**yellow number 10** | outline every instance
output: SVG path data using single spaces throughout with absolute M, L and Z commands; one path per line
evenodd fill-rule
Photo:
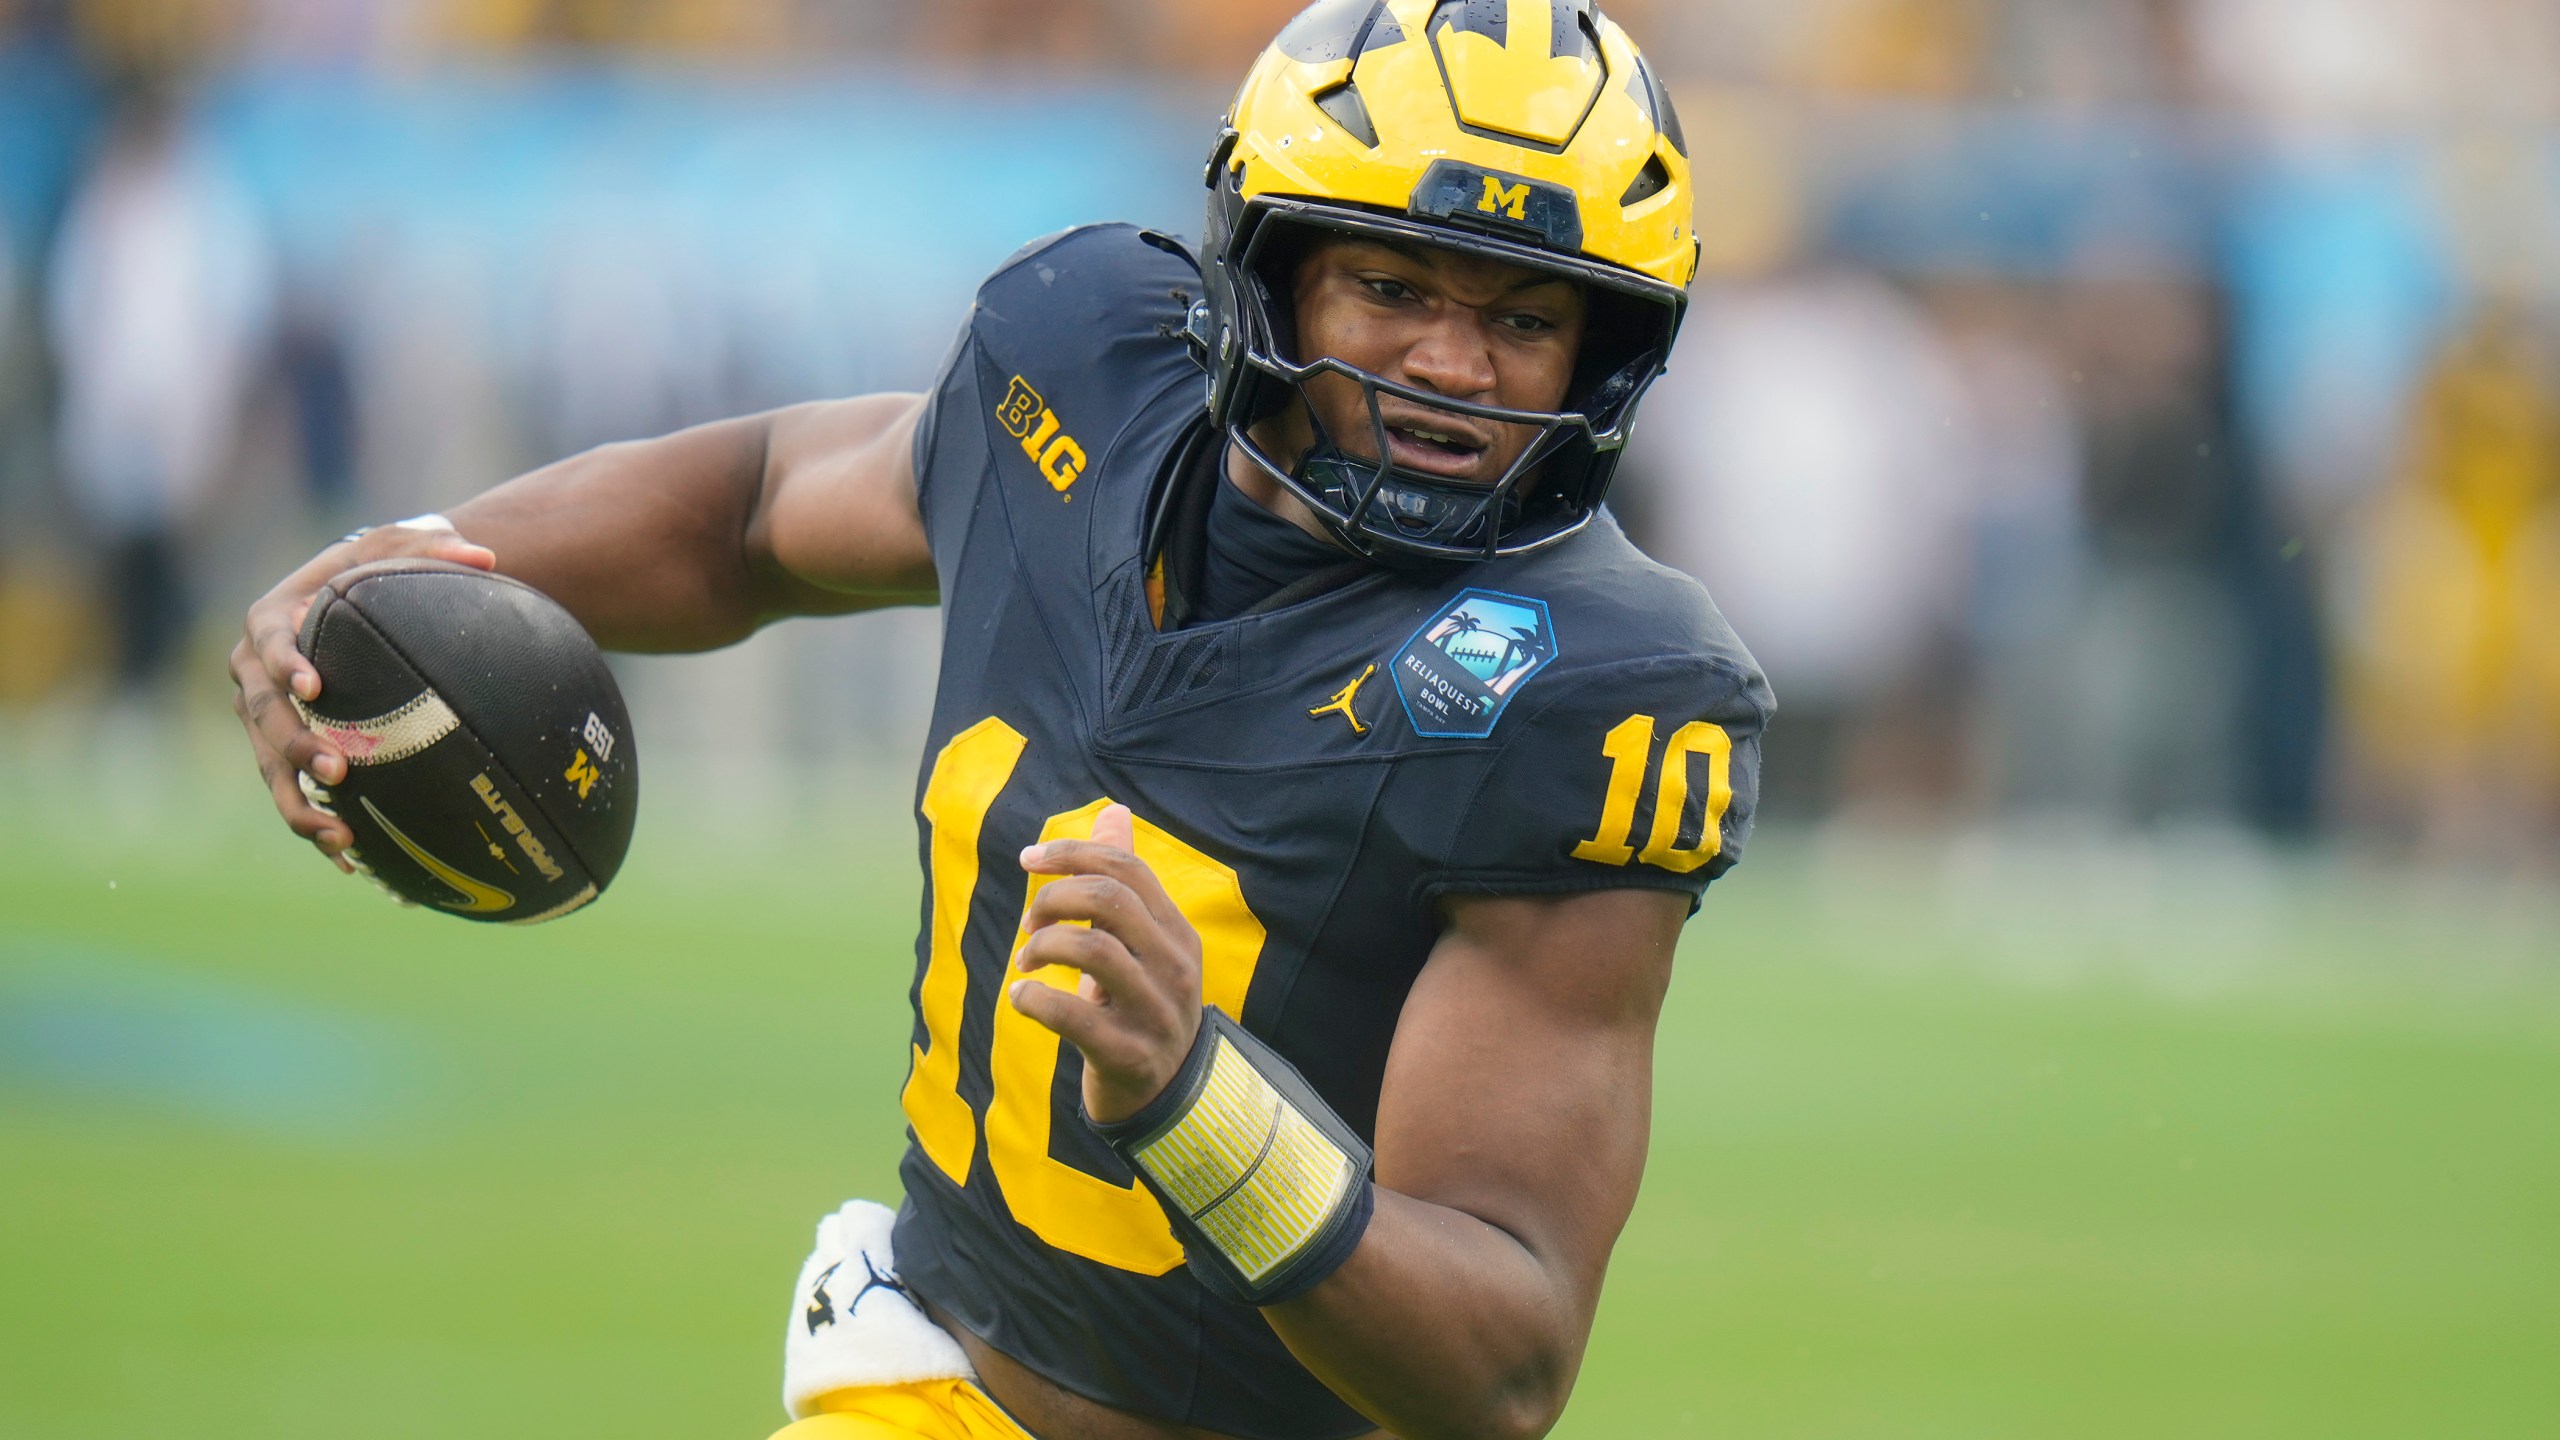
M 1685 875 L 1709 863 L 1721 852 L 1721 822 L 1731 802 L 1731 742 L 1725 730 L 1704 720 L 1690 723 L 1675 731 L 1665 747 L 1650 833 L 1641 853 L 1632 844 L 1637 805 L 1655 738 L 1656 718 L 1637 714 L 1607 734 L 1602 752 L 1614 763 L 1597 834 L 1574 849 L 1575 858 L 1621 867 L 1634 860 Z M 1689 795 L 1691 756 L 1704 754 L 1710 763 L 1703 830 L 1697 845 L 1681 848 L 1678 843 Z
M 966 1185 L 980 1132 L 980 1118 L 959 1093 L 959 1035 L 970 985 L 962 947 L 978 882 L 983 821 L 1008 783 L 1029 742 L 1001 720 L 991 718 L 959 734 L 941 751 L 928 781 L 921 811 L 931 829 L 929 954 L 918 1000 L 929 1042 L 916 1050 L 902 1101 L 921 1148 L 953 1182 Z M 1051 1158 L 1052 1091 L 1062 1047 L 1059 1037 L 1003 1002 L 1004 974 L 997 979 L 990 1067 L 994 1094 L 983 1123 L 988 1163 L 1015 1218 L 1051 1246 L 1115 1268 L 1151 1275 L 1168 1273 L 1185 1258 L 1158 1204 L 1138 1184 L 1114 1185 Z M 1136 848 L 1202 939 L 1203 1000 L 1240 1018 L 1267 931 L 1245 903 L 1236 871 L 1141 818 L 1135 824 Z M 1040 839 L 1088 836 L 1107 799 L 1048 818 Z M 1030 978 L 1061 988 L 1074 988 L 1079 972 L 1053 965 Z M 1027 877 L 1024 905 L 1051 877 Z

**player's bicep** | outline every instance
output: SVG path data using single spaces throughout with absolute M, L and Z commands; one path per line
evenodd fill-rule
M 781 613 L 835 613 L 897 604 L 932 603 L 938 584 L 918 505 L 913 448 L 926 400 L 919 395 L 883 394 L 795 407 L 770 416 L 762 491 L 745 543 Z
M 1391 1190 L 1467 1213 L 1514 1236 L 1586 1306 L 1593 1300 L 1608 1253 L 1633 1204 L 1647 1143 L 1654 1034 L 1688 900 L 1675 892 L 1608 890 L 1568 896 L 1453 899 L 1448 905 L 1449 925 L 1405 1004 L 1391 1052 L 1376 1130 L 1376 1179 Z

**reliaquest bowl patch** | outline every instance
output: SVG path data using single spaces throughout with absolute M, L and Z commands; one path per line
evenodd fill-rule
M 1394 683 L 1416 733 L 1437 738 L 1481 738 L 1489 736 L 1512 696 L 1557 654 L 1547 604 L 1539 600 L 1471 588 L 1460 595 L 1402 647 L 1393 664 Z

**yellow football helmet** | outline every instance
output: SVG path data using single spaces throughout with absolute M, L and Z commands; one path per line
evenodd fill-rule
M 1686 146 L 1665 89 L 1628 36 L 1586 0 L 1322 0 L 1292 22 L 1253 66 L 1208 163 L 1207 295 L 1193 326 L 1212 370 L 1212 416 L 1246 456 L 1308 502 L 1355 551 L 1378 558 L 1475 559 L 1534 550 L 1581 529 L 1604 500 L 1639 401 L 1663 370 L 1699 260 Z M 1506 411 L 1415 391 L 1331 358 L 1293 356 L 1282 259 L 1308 228 L 1449 248 L 1560 274 L 1584 284 L 1592 312 L 1568 408 L 1558 413 Z M 1374 418 L 1381 393 L 1479 419 L 1539 427 L 1539 438 L 1495 486 L 1462 484 L 1346 455 L 1327 437 L 1295 468 L 1274 461 L 1246 430 L 1298 400 L 1298 386 L 1329 371 L 1362 384 Z M 1374 454 L 1392 455 L 1382 432 Z

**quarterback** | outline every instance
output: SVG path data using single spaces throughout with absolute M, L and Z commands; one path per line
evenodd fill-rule
M 504 571 L 557 598 L 608 648 L 674 652 L 728 645 L 775 618 L 938 602 L 945 654 L 916 800 L 923 876 L 901 1207 L 850 1205 L 824 1222 L 788 1317 L 789 1440 L 1039 1436 L 1048 1440 L 1537 1437 L 1563 1413 L 1648 1146 L 1652 1042 L 1679 931 L 1748 834 L 1770 691 L 1701 588 L 1635 551 L 1602 505 L 1638 406 L 1666 362 L 1698 260 L 1686 146 L 1663 88 L 1629 37 L 1584 0 L 1325 0 L 1289 25 L 1252 70 L 1210 149 L 1202 242 L 1105 224 L 1035 242 L 987 278 L 932 391 L 813 404 L 583 454 L 431 518 L 372 530 L 327 549 L 254 606 L 233 664 L 243 720 L 286 822 L 343 864 L 351 833 L 306 791 L 339 782 L 348 762 L 297 717 L 320 683 L 293 643 L 299 615 L 329 578 L 361 562 L 425 555 Z

